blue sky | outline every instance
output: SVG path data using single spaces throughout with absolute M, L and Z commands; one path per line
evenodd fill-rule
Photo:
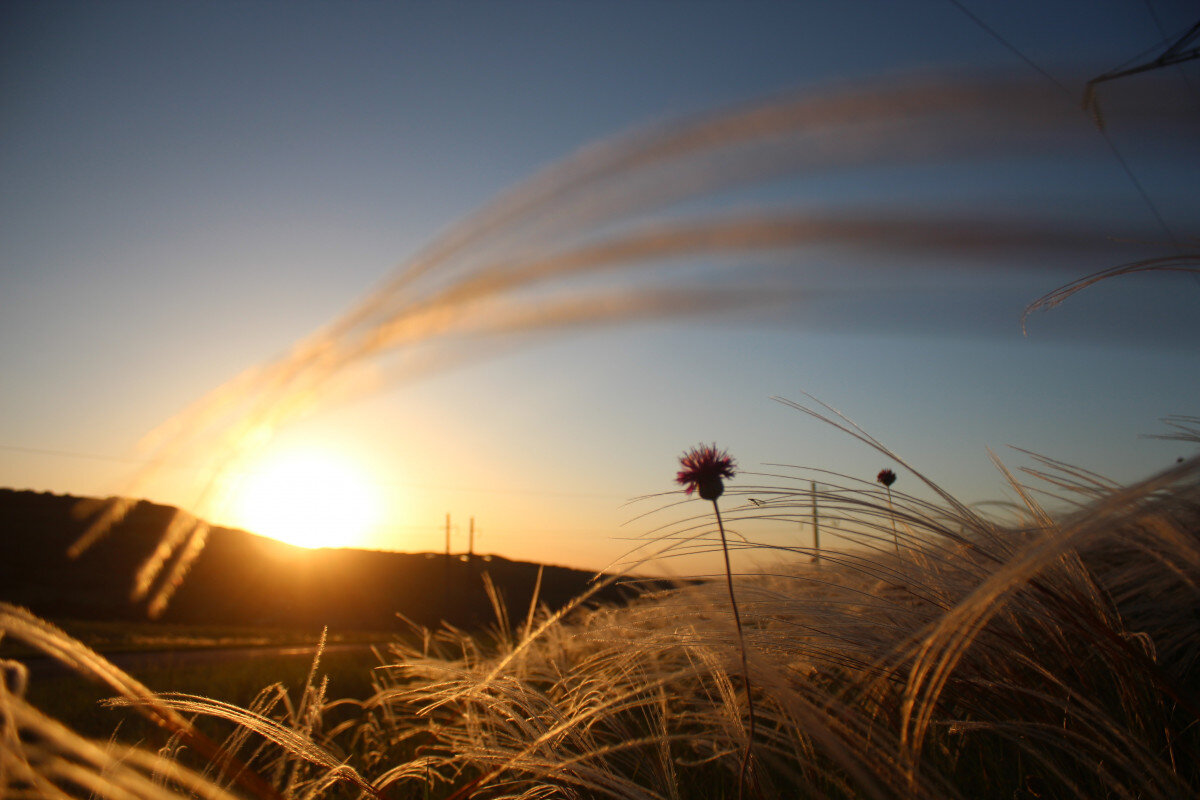
M 996 148 L 887 161 L 836 162 L 761 187 L 700 198 L 697 208 L 717 212 L 771 199 L 813 212 L 955 210 L 998 221 L 1018 217 L 1146 243 L 1084 253 L 980 253 L 934 257 L 882 247 L 808 247 L 787 254 L 805 301 L 761 313 L 539 331 L 473 362 L 331 406 L 282 430 L 273 448 L 333 447 L 361 466 L 389 509 L 374 531 L 344 544 L 434 550 L 445 513 L 478 520 L 481 550 L 597 568 L 618 555 L 639 528 L 627 498 L 670 490 L 678 453 L 702 440 L 728 447 L 748 471 L 778 461 L 871 476 L 885 464 L 846 437 L 769 399 L 810 394 L 842 410 L 966 501 L 1003 494 L 985 448 L 1025 447 L 1129 481 L 1188 453 L 1138 435 L 1161 432 L 1160 416 L 1197 413 L 1197 281 L 1158 274 L 1103 284 L 1032 320 L 1025 338 L 1018 323 L 1023 304 L 1075 277 L 1131 259 L 1174 252 L 1166 237 L 1197 237 L 1200 77 L 1194 64 L 1107 85 L 1102 94 L 1111 140 L 1167 224 L 1162 227 L 1106 143 L 1074 107 L 1085 81 L 1144 52 L 1197 21 L 1187 2 L 1024 3 L 856 2 L 842 3 L 6 3 L 0 16 L 0 310 L 0 485 L 83 494 L 121 492 L 142 435 L 245 369 L 270 360 L 368 295 L 393 271 L 498 194 L 592 142 L 645 126 L 794 92 L 834 94 L 911 75 L 997 74 L 1062 92 L 1063 113 L 1081 118 L 1062 145 L 1016 158 L 1005 142 L 1008 109 L 996 107 Z M 201 480 L 188 459 L 167 466 L 142 493 L 161 501 L 192 504 Z M 672 265 L 677 286 L 731 266 L 721 258 Z M 964 6 L 1051 77 L 1044 76 L 981 28 Z M 732 286 L 764 275 L 733 263 Z

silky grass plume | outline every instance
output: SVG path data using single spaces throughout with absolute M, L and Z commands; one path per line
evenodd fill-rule
M 723 494 L 723 480 L 734 477 L 736 462 L 724 451 L 718 450 L 715 445 L 701 445 L 684 453 L 680 460 L 682 468 L 677 474 L 676 481 L 686 487 L 685 491 L 689 496 L 696 490 L 702 499 L 714 501 Z

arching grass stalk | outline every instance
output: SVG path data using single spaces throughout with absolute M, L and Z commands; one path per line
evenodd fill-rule
M 734 476 L 735 462 L 728 454 L 717 449 L 715 445 L 700 445 L 684 454 L 680 460 L 683 469 L 678 472 L 676 481 L 686 487 L 687 495 L 696 490 L 701 498 L 712 502 L 721 538 L 728 592 L 737 635 L 742 668 L 742 674 L 748 713 L 747 739 L 738 775 L 738 800 L 743 797 L 747 773 L 750 766 L 756 722 L 745 639 L 734 588 L 727 539 L 717 500 L 724 491 L 723 480 Z
M 886 488 L 888 497 L 888 504 L 893 530 L 896 553 L 899 558 L 900 550 L 895 519 L 895 512 L 892 500 L 891 485 L 896 481 L 896 474 L 890 469 L 885 468 L 878 473 L 876 480 Z

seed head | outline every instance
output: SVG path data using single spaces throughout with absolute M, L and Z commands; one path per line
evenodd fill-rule
M 896 475 L 891 469 L 882 469 L 877 476 L 877 482 L 878 482 L 886 487 L 890 487 L 896 480 Z
M 715 445 L 700 445 L 682 454 L 680 458 L 682 468 L 677 474 L 676 481 L 685 486 L 688 495 L 697 490 L 701 498 L 708 500 L 716 500 L 723 492 L 723 479 L 734 477 L 735 461 L 726 452 L 717 449 Z

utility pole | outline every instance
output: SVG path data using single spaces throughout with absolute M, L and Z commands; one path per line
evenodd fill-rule
M 819 563 L 820 557 L 820 540 L 819 519 L 817 495 L 817 485 L 815 481 L 811 481 L 811 488 L 812 518 L 814 544 L 814 554 L 812 559 L 813 563 Z
M 450 576 L 451 516 L 448 511 L 446 515 L 445 540 L 445 549 L 443 573 L 442 612 L 441 616 L 443 621 L 447 620 L 450 616 Z
M 468 552 L 467 559 L 467 573 L 465 590 L 475 595 L 476 601 L 470 605 L 466 613 L 475 624 L 481 622 L 481 606 L 486 609 L 486 605 L 482 605 L 482 601 L 486 595 L 486 591 L 479 577 L 479 564 L 475 561 L 474 556 L 475 524 L 473 515 L 469 520 Z

